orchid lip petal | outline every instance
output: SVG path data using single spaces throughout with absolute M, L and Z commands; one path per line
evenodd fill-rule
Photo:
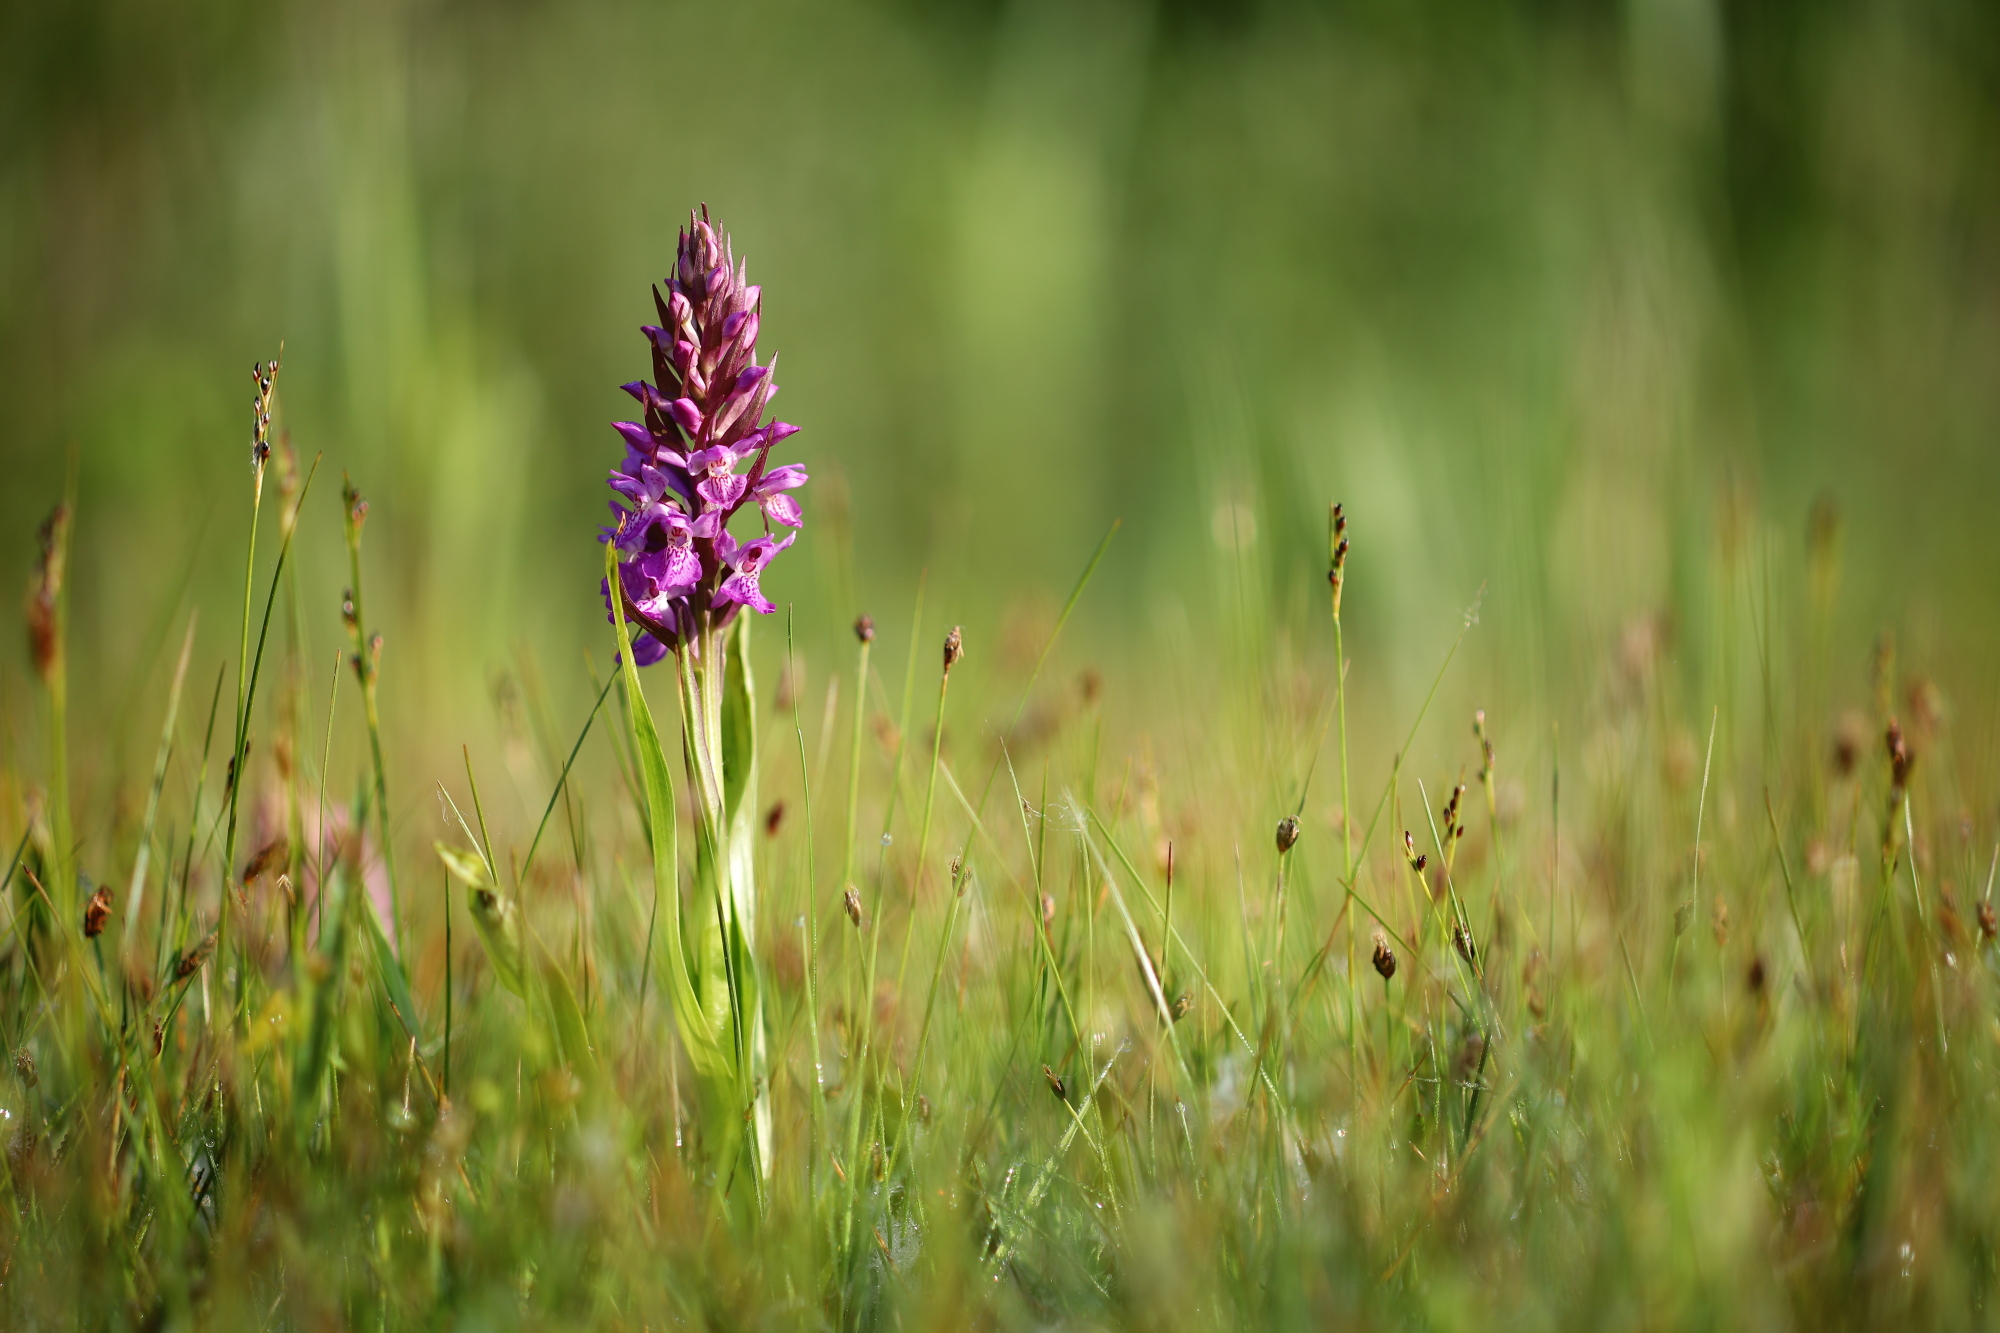
M 726 474 L 712 475 L 697 483 L 696 492 L 708 503 L 721 509 L 732 509 L 741 499 L 748 486 L 749 479 L 745 476 Z
M 753 571 L 733 575 L 718 588 L 715 600 L 734 602 L 748 606 L 762 614 L 772 614 L 777 607 L 763 595 L 759 586 L 759 575 Z
M 795 528 L 802 527 L 802 512 L 796 500 L 788 494 L 779 493 L 765 497 L 762 501 L 762 509 L 766 516 L 774 522 Z

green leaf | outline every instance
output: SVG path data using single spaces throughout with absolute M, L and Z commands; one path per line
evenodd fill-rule
M 457 849 L 439 840 L 433 844 L 448 872 L 471 889 L 491 889 L 495 885 L 486 870 L 485 864 L 478 854 Z
M 568 976 L 548 950 L 537 946 L 539 971 L 561 1056 L 585 1082 L 594 1081 L 597 1071 L 597 1063 L 583 1014 Z
M 749 660 L 750 617 L 740 615 L 725 635 L 723 699 L 721 725 L 725 819 L 733 840 L 740 824 L 746 831 L 756 797 L 756 719 L 754 679 Z
M 377 973 L 406 1034 L 421 1041 L 414 1005 L 403 968 L 383 930 L 372 904 L 363 900 L 356 909 L 365 922 L 365 932 L 372 944 Z
M 349 936 L 346 920 L 351 895 L 346 862 L 337 858 L 329 870 L 322 889 L 327 898 L 326 930 L 321 940 L 321 952 L 329 964 L 322 981 L 303 983 L 311 987 L 310 1017 L 305 1026 L 304 1046 L 294 1070 L 294 1101 L 299 1107 L 309 1107 L 317 1099 L 330 1054 L 340 992 L 346 977 L 346 959 Z M 364 812 L 357 808 L 353 826 L 359 827 Z M 302 1124 L 311 1124 L 315 1118 L 310 1112 L 302 1118 Z M 301 975 L 310 978 L 313 969 L 301 969 Z
M 698 1075 L 709 1082 L 734 1083 L 735 1065 L 728 1039 L 727 1014 L 719 1025 L 703 1007 L 690 974 L 683 944 L 677 874 L 677 832 L 671 774 L 628 646 L 621 654 L 633 748 L 639 765 L 654 864 L 654 883 L 666 936 L 663 944 L 670 995 L 684 1046 Z M 620 645 L 631 643 L 621 599 L 613 598 L 613 611 Z M 606 576 L 613 588 L 619 587 L 614 548 L 606 544 Z
M 476 931 L 499 980 L 507 989 L 525 1000 L 528 996 L 523 965 L 523 951 L 520 915 L 512 901 L 492 888 L 475 887 L 469 896 L 470 911 Z

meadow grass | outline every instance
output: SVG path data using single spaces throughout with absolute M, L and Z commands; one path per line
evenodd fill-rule
M 70 809 L 66 746 L 91 743 L 91 710 L 66 710 L 63 518 L 51 525 L 29 612 L 49 753 L 10 778 L 32 790 L 5 864 L 0 1303 L 7 1327 L 598 1327 L 1985 1326 L 2000 1240 L 1993 793 L 1970 785 L 1934 692 L 1877 649 L 1873 698 L 1842 711 L 1824 634 L 1777 635 L 1769 580 L 1756 645 L 1763 688 L 1742 718 L 1686 696 L 1656 636 L 1632 632 L 1609 664 L 1581 745 L 1494 699 L 1474 719 L 1429 716 L 1475 618 L 1470 611 L 1390 755 L 1350 755 L 1348 666 L 1339 592 L 1352 553 L 1338 510 L 1329 531 L 1331 655 L 1294 675 L 1246 614 L 1243 647 L 1152 673 L 1187 690 L 1145 688 L 1146 662 L 1075 680 L 1051 668 L 1117 532 L 1106 533 L 1021 673 L 987 668 L 979 629 L 939 631 L 914 578 L 908 643 L 885 643 L 864 617 L 850 646 L 808 651 L 765 621 L 753 633 L 777 690 L 757 694 L 761 903 L 730 993 L 756 994 L 764 1055 L 739 1132 L 702 1113 L 680 1032 L 678 895 L 697 880 L 690 788 L 663 765 L 689 703 L 623 666 L 540 743 L 541 818 L 490 824 L 477 780 L 499 743 L 466 737 L 463 773 L 389 773 L 376 695 L 398 687 L 364 616 L 366 504 L 343 486 L 349 651 L 330 674 L 306 661 L 285 563 L 314 472 L 265 439 L 274 364 L 261 388 L 232 711 L 219 670 L 201 730 L 189 622 L 135 816 Z M 1423 725 L 1459 736 L 1455 762 L 1418 771 L 1412 743 Z M 279 550 L 258 560 L 265 468 L 280 472 Z M 329 773 L 334 728 L 361 726 L 369 742 L 360 772 Z M 437 820 L 398 820 L 394 793 L 434 787 Z M 1186 762 L 1160 763 L 1142 734 L 1175 736 Z M 1121 691 L 1172 717 L 1114 716 Z M 900 689 L 878 673 L 878 649 L 905 656 Z M 827 682 L 816 726 L 806 682 Z

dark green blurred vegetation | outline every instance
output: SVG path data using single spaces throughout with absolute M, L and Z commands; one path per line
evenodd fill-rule
M 7 6 L 0 34 L 0 569 L 26 571 L 33 525 L 61 491 L 68 450 L 81 461 L 76 671 L 122 703 L 157 680 L 175 606 L 235 594 L 246 509 L 247 367 L 285 345 L 280 424 L 330 465 L 300 540 L 305 599 L 330 615 L 343 579 L 331 484 L 345 467 L 373 500 L 395 718 L 448 719 L 462 686 L 527 644 L 567 681 L 584 642 L 601 648 L 593 525 L 650 302 L 686 208 L 707 200 L 767 288 L 766 346 L 782 353 L 780 413 L 806 427 L 795 451 L 814 473 L 804 551 L 773 580 L 814 654 L 856 609 L 903 616 L 920 566 L 946 615 L 990 628 L 1042 619 L 1111 517 L 1127 522 L 1086 637 L 1095 654 L 1155 643 L 1246 586 L 1294 637 L 1324 640 L 1318 553 L 1327 500 L 1345 499 L 1358 527 L 1349 644 L 1406 717 L 1462 607 L 1486 585 L 1480 653 L 1522 706 L 1560 707 L 1634 618 L 1656 617 L 1707 698 L 1752 636 L 1755 590 L 1798 586 L 1811 504 L 1827 496 L 1845 539 L 1837 627 L 1859 643 L 1879 626 L 1902 630 L 1906 661 L 1983 689 L 1999 624 L 1994 561 L 1981 553 L 2000 479 L 2000 15 L 1985 3 L 1057 3 L 504 3 L 117 3 Z M 218 613 L 203 628 L 218 654 L 231 634 Z

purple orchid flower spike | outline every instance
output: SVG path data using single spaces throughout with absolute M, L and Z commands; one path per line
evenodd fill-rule
M 599 533 L 620 555 L 619 593 L 633 628 L 633 662 L 648 666 L 671 653 L 699 653 L 701 640 L 725 627 L 744 606 L 766 615 L 777 608 L 761 591 L 760 578 L 772 559 L 796 539 L 761 535 L 742 543 L 728 529 L 736 515 L 753 507 L 764 528 L 802 528 L 803 514 L 795 493 L 809 478 L 799 464 L 769 464 L 771 448 L 798 430 L 787 422 L 762 422 L 775 391 L 774 362 L 759 365 L 755 349 L 761 323 L 761 291 L 731 254 L 728 238 L 701 213 L 683 230 L 666 288 L 653 290 L 658 324 L 643 325 L 654 377 L 621 386 L 640 405 L 640 420 L 613 423 L 625 446 L 625 459 L 609 476 L 614 522 Z

